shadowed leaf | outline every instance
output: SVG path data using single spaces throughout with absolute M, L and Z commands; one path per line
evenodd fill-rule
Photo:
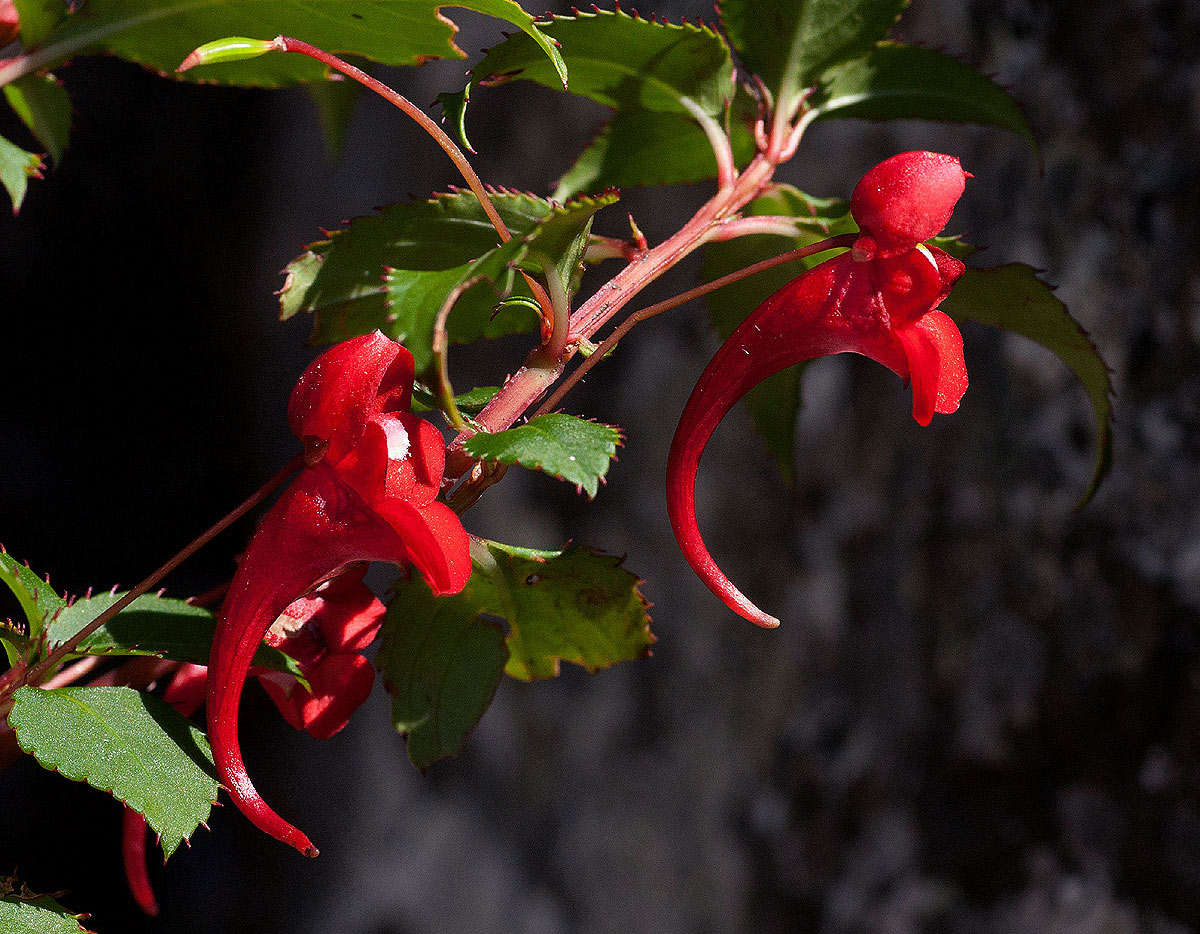
M 468 439 L 464 446 L 466 453 L 476 458 L 538 470 L 573 484 L 594 498 L 621 441 L 620 431 L 614 427 L 590 421 L 563 413 L 549 413 L 533 418 L 524 425 L 494 433 L 479 433 Z

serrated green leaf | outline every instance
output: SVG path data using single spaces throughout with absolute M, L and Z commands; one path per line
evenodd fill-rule
M 711 115 L 718 115 L 733 89 L 731 56 L 722 36 L 703 25 L 676 25 L 645 20 L 618 9 L 613 11 L 578 12 L 570 16 L 555 16 L 541 25 L 545 32 L 560 43 L 570 71 L 569 92 L 622 111 L 638 110 L 665 113 L 689 113 L 682 99 L 686 97 Z M 494 46 L 472 70 L 472 85 L 492 86 L 516 80 L 528 80 L 556 89 L 563 85 L 527 36 L 515 35 Z
M 706 246 L 703 265 L 703 279 L 711 280 L 781 253 L 855 229 L 846 200 L 830 198 L 816 198 L 788 185 L 779 185 L 746 207 L 746 216 L 784 216 L 794 218 L 804 224 L 799 238 L 764 235 L 749 236 Z M 792 480 L 796 421 L 800 406 L 801 375 L 805 363 L 777 372 L 752 389 L 744 400 L 756 429 L 775 459 L 785 479 Z M 724 340 L 746 317 L 774 292 L 828 256 L 821 254 L 761 272 L 710 294 L 707 299 L 711 322 Z
M 46 148 L 56 165 L 61 161 L 61 156 L 67 145 L 70 131 L 72 107 L 70 99 L 66 91 L 53 75 L 43 75 L 31 74 L 4 86 L 3 90 L 7 101 L 37 139 Z
M 47 580 L 43 580 L 25 564 L 17 561 L 0 547 L 0 582 L 7 586 L 17 599 L 25 615 L 29 638 L 35 638 L 42 632 L 46 622 L 67 604 L 54 590 Z
M 76 650 L 77 655 L 152 656 L 207 666 L 217 620 L 211 612 L 179 600 L 146 594 L 139 597 L 107 623 L 88 636 Z M 59 611 L 46 628 L 48 644 L 52 647 L 64 642 L 123 597 L 125 593 L 104 593 L 92 597 L 80 599 Z M 298 663 L 277 649 L 262 644 L 254 656 L 253 665 L 304 677 Z
M 1092 404 L 1096 419 L 1096 455 L 1092 478 L 1079 503 L 1080 508 L 1092 497 L 1112 465 L 1112 386 L 1108 367 L 1085 331 L 1070 315 L 1064 303 L 1055 296 L 1051 287 L 1039 279 L 1032 267 L 1022 264 L 1010 264 L 992 268 L 968 269 L 955 285 L 949 297 L 942 302 L 941 309 L 957 321 L 970 320 L 1018 333 L 1038 343 L 1058 356 L 1080 379 Z
M 1027 120 L 1012 97 L 996 83 L 951 56 L 933 50 L 892 43 L 881 43 L 864 55 L 837 65 L 821 75 L 819 96 L 809 119 L 841 118 L 848 117 L 872 120 L 915 119 L 983 124 L 1006 129 L 1026 139 L 1036 151 L 1036 143 Z
M 0 929 L 6 934 L 82 934 L 87 934 L 87 930 L 77 920 L 88 916 L 74 914 L 49 896 L 42 896 L 32 899 L 25 899 L 10 895 L 0 898 Z
M 587 226 L 594 212 L 616 200 L 616 195 L 578 200 L 563 206 L 519 192 L 496 192 L 492 199 L 514 238 L 502 246 L 474 194 L 459 192 L 427 200 L 391 205 L 374 216 L 360 217 L 289 264 L 280 300 L 284 320 L 302 311 L 315 313 L 313 340 L 325 342 L 340 341 L 378 328 L 413 352 L 418 371 L 425 371 L 432 358 L 432 336 L 435 317 L 451 291 L 472 278 L 486 277 L 460 296 L 446 324 L 451 342 L 462 343 L 530 330 L 537 326 L 537 314 L 525 308 L 509 307 L 492 316 L 499 295 L 526 289 L 511 267 L 535 249 L 557 260 Z
M 408 737 L 408 755 L 413 764 L 423 769 L 442 757 L 456 755 L 492 700 L 508 658 L 504 633 L 496 623 L 481 617 L 470 583 L 461 594 L 437 598 L 418 575 L 397 587 L 384 624 L 383 642 L 376 661 L 392 699 L 392 718 L 395 729 Z
M 650 631 L 649 605 L 639 590 L 640 579 L 622 567 L 623 559 L 577 546 L 558 552 L 540 552 L 486 541 L 484 548 L 473 547 L 472 596 L 482 611 L 505 618 L 511 626 L 507 641 L 509 657 L 505 673 L 524 681 L 558 676 L 561 661 L 573 663 L 593 672 L 620 662 L 647 657 L 656 639 Z
M 711 116 L 720 116 L 726 100 L 734 94 L 729 50 L 721 36 L 704 25 L 675 25 L 644 20 L 619 9 L 554 17 L 543 28 L 561 43 L 571 71 L 570 92 L 616 109 L 613 119 L 560 182 L 554 197 L 561 201 L 579 192 L 651 184 L 673 184 L 715 177 L 716 164 L 707 138 L 693 118 L 687 100 Z M 492 48 L 472 71 L 472 82 L 458 95 L 444 95 L 442 102 L 448 118 L 457 124 L 465 141 L 464 113 L 473 85 L 491 86 L 525 79 L 556 88 L 553 73 L 539 60 L 526 36 L 515 36 Z M 741 119 L 734 126 L 735 156 L 742 165 L 754 154 L 753 135 Z
M 563 200 L 581 192 L 654 185 L 670 185 L 703 181 L 716 177 L 716 162 L 711 145 L 700 126 L 684 115 L 634 111 L 617 113 L 558 182 L 553 198 Z M 731 142 L 735 163 L 740 167 L 749 162 L 757 151 L 752 131 L 743 121 L 735 120 L 731 126 Z
M 25 196 L 29 178 L 41 178 L 44 165 L 39 155 L 26 151 L 0 136 L 0 182 L 7 192 L 12 203 L 13 214 L 18 212 Z
M 621 441 L 620 431 L 616 428 L 562 413 L 549 413 L 538 416 L 521 426 L 494 433 L 479 433 L 466 440 L 464 449 L 471 457 L 538 470 L 574 484 L 593 499 Z
M 907 0 L 722 0 L 718 8 L 729 40 L 749 70 L 763 79 L 782 109 L 790 109 L 820 74 L 836 64 L 861 54 L 883 38 L 907 5 Z
M 340 0 L 90 0 L 78 12 L 57 20 L 51 29 L 45 28 L 53 13 L 41 11 L 37 0 L 22 0 L 21 13 L 24 28 L 25 7 L 34 8 L 38 68 L 52 67 L 79 53 L 108 52 L 168 74 L 197 46 L 216 37 L 244 35 L 269 38 L 281 34 L 302 37 L 316 47 L 353 54 L 387 65 L 412 65 L 435 58 L 465 58 L 453 41 L 457 27 L 441 12 L 442 0 L 378 0 L 356 4 Z M 193 70 L 178 76 L 183 80 L 275 87 L 323 77 L 325 67 L 300 55 L 271 54 L 249 61 L 231 62 Z M 552 63 L 551 67 L 564 83 L 567 75 L 559 52 L 535 24 L 535 20 L 512 0 L 455 0 L 457 6 L 502 19 L 520 28 Z
M 150 827 L 158 834 L 166 858 L 208 818 L 218 790 L 210 748 L 204 734 L 160 699 L 124 687 L 74 687 L 46 690 L 25 686 L 15 692 L 8 720 L 23 751 L 34 756 L 43 767 L 108 793 L 145 816 Z

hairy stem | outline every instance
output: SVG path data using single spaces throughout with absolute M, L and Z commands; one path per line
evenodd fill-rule
M 509 427 L 561 378 L 570 357 L 577 351 L 580 341 L 589 339 L 648 285 L 711 239 L 727 219 L 733 217 L 770 183 L 776 164 L 761 153 L 751 162 L 730 187 L 720 190 L 673 236 L 635 257 L 571 315 L 567 342 L 558 358 L 548 360 L 539 348 L 482 411 L 475 422 L 492 433 Z M 446 473 L 449 478 L 461 477 L 473 467 L 474 461 L 462 451 L 462 445 L 473 431 L 459 433 L 448 450 Z

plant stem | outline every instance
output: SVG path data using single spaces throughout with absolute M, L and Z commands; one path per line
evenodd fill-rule
M 552 395 L 538 408 L 533 417 L 551 411 L 562 399 L 592 368 L 612 351 L 623 337 L 638 324 L 695 299 L 756 274 L 786 263 L 833 249 L 852 246 L 859 234 L 847 234 L 838 236 L 761 261 L 679 294 L 671 298 L 634 312 L 612 331 L 575 371 L 561 383 Z
M 479 282 L 481 277 L 473 277 L 461 283 L 451 290 L 436 316 L 431 345 L 437 380 L 435 395 L 450 425 L 458 432 L 469 427 L 457 406 L 448 371 L 448 345 L 447 320 L 450 313 L 462 294 Z
M 334 55 L 301 40 L 279 35 L 274 41 L 279 51 L 299 53 L 314 59 L 358 82 L 383 98 L 406 114 L 433 138 L 456 166 L 492 224 L 502 242 L 510 241 L 512 236 L 481 180 L 459 147 L 427 114 L 394 89 Z M 524 271 L 520 272 L 541 308 L 544 319 L 551 323 L 554 319 L 554 306 L 544 287 L 535 279 Z
M 165 577 L 215 537 L 264 500 L 304 464 L 303 457 L 298 455 L 294 458 L 246 500 L 194 540 L 115 603 L 72 636 L 56 647 L 42 660 L 32 667 L 19 679 L 5 689 L 4 696 L 8 696 L 23 684 L 36 684 L 65 657 L 73 652 L 83 640 L 122 611 L 138 597 L 152 589 Z
M 717 180 L 719 190 L 729 189 L 736 180 L 736 166 L 729 138 L 719 123 L 714 119 L 698 104 L 687 96 L 680 96 L 679 101 L 689 112 L 703 130 L 712 148 L 717 166 Z
M 471 191 L 475 194 L 503 243 L 513 238 L 500 216 L 485 187 L 464 154 L 448 135 L 423 111 L 395 90 L 356 67 L 335 56 L 304 41 L 286 36 L 277 36 L 275 42 L 280 51 L 299 53 L 314 59 L 358 82 L 391 103 L 412 119 L 435 140 L 459 170 Z
M 572 314 L 567 342 L 558 359 L 547 360 L 540 348 L 531 354 L 526 364 L 511 377 L 474 421 L 491 433 L 509 427 L 561 377 L 580 340 L 590 338 L 644 288 L 708 241 L 727 219 L 733 217 L 770 183 L 776 164 L 761 153 L 747 166 L 730 187 L 720 190 L 678 231 L 665 241 L 637 256 Z M 459 478 L 472 468 L 474 461 L 462 451 L 462 443 L 475 432 L 465 430 L 452 442 L 447 453 L 446 476 Z

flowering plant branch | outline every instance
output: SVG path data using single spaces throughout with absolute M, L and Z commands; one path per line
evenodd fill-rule
M 515 465 L 559 477 L 594 498 L 624 437 L 619 429 L 558 410 L 571 390 L 647 320 L 705 297 L 724 341 L 697 382 L 669 449 L 665 505 L 681 550 L 702 581 L 733 611 L 767 628 L 779 625 L 730 583 L 700 538 L 693 493 L 702 451 L 720 420 L 743 395 L 780 370 L 826 355 L 853 351 L 876 360 L 911 384 L 916 422 L 956 411 L 969 383 L 958 320 L 980 320 L 1040 338 L 1080 375 L 1096 404 L 1099 450 L 1093 490 L 1108 464 L 1108 383 L 1103 361 L 1064 310 L 1051 308 L 1036 277 L 1001 280 L 964 264 L 966 246 L 942 235 L 969 177 L 953 155 L 921 151 L 895 154 L 866 173 L 846 201 L 809 195 L 777 180 L 780 167 L 796 157 L 814 120 L 844 117 L 941 119 L 948 95 L 955 118 L 1029 135 L 1027 121 L 1003 89 L 947 56 L 885 40 L 900 5 L 893 0 L 850 0 L 835 24 L 805 17 L 792 0 L 729 0 L 720 11 L 724 29 L 659 23 L 617 9 L 535 20 L 514 4 L 465 4 L 500 15 L 519 28 L 476 62 L 467 85 L 438 99 L 461 144 L 405 96 L 327 48 L 361 59 L 410 64 L 448 50 L 432 40 L 298 11 L 281 23 L 251 1 L 243 21 L 220 9 L 186 12 L 209 31 L 180 40 L 168 28 L 187 4 L 166 0 L 132 20 L 94 0 L 86 33 L 18 17 L 0 0 L 0 43 L 17 36 L 23 49 L 0 69 L 9 99 L 54 110 L 64 99 L 29 82 L 82 48 L 108 49 L 182 79 L 274 86 L 344 76 L 385 99 L 418 124 L 450 159 L 468 188 L 386 207 L 310 245 L 289 265 L 280 295 L 283 317 L 312 314 L 315 341 L 328 344 L 295 385 L 286 415 L 302 451 L 253 496 L 128 593 L 68 599 L 0 551 L 0 579 L 16 596 L 26 617 L 0 636 L 10 666 L 0 677 L 0 762 L 26 751 L 45 766 L 104 787 L 126 804 L 122 853 L 134 900 L 151 915 L 158 904 L 145 872 L 146 825 L 159 835 L 166 855 L 202 825 L 219 790 L 259 829 L 309 857 L 318 853 L 309 837 L 269 807 L 246 771 L 237 726 L 246 682 L 261 685 L 288 724 L 321 739 L 340 731 L 380 679 L 392 696 L 394 724 L 420 768 L 459 750 L 505 675 L 527 681 L 554 676 L 564 660 L 594 671 L 647 655 L 654 640 L 641 581 L 608 555 L 579 546 L 544 552 L 470 536 L 460 516 Z M 485 184 L 466 156 L 466 107 L 480 92 L 515 80 L 562 88 L 610 108 L 611 122 L 565 173 L 552 199 Z M 219 611 L 149 593 L 196 550 L 276 491 L 220 600 Z M 652 245 L 629 214 L 629 236 L 591 230 L 627 186 L 711 182 L 710 197 L 675 231 Z M 524 360 L 502 385 L 454 393 L 448 367 L 455 346 L 531 331 Z M 63 727 L 69 711 L 112 726 L 113 742 L 156 750 L 146 775 L 117 769 L 82 730 Z M 627 314 L 644 290 L 698 251 L 719 276 Z M 0 179 L 16 207 L 43 164 L 38 153 L 0 139 Z M 387 607 L 362 582 L 368 561 L 400 569 Z M 429 0 L 384 0 L 385 14 L 443 22 Z M 275 39 L 226 38 L 195 45 L 251 20 Z M 621 266 L 588 294 L 585 270 L 611 261 Z M 790 454 L 791 429 L 763 431 L 772 447 Z M 189 735 L 203 756 L 178 758 L 180 735 Z M 207 736 L 187 722 L 204 705 Z M 30 120 L 50 150 L 47 120 Z M 794 414 L 795 394 L 770 400 Z M 779 24 L 779 36 L 763 36 L 759 21 Z M 374 664 L 362 653 L 382 635 Z M 164 774 L 184 789 L 168 796 Z

